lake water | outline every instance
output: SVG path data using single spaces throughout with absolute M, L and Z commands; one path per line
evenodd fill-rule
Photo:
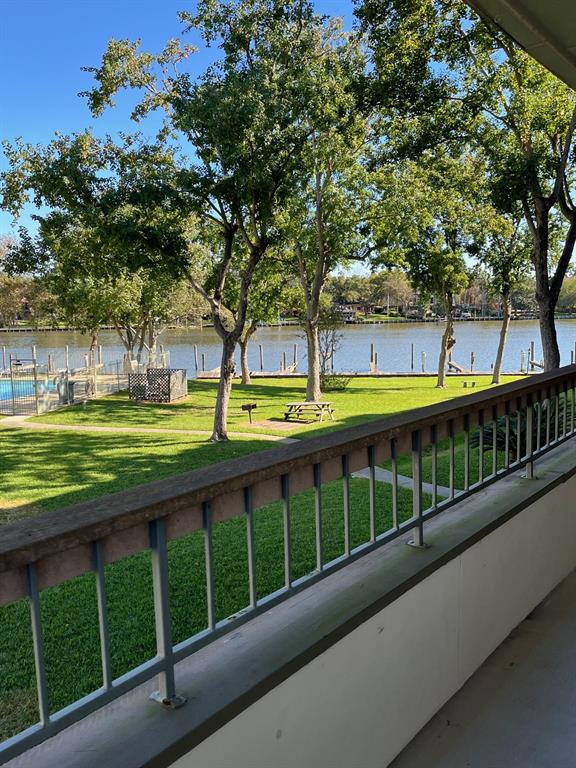
M 444 327 L 442 323 L 412 323 L 408 324 L 348 325 L 343 327 L 341 345 L 335 356 L 335 370 L 368 372 L 371 343 L 377 353 L 379 369 L 386 372 L 405 372 L 411 370 L 412 345 L 414 345 L 414 370 L 421 371 L 421 353 L 426 353 L 426 371 L 434 371 L 437 364 L 440 339 Z M 64 347 L 70 346 L 70 366 L 81 366 L 89 341 L 88 337 L 78 332 L 32 332 L 0 333 L 0 346 L 6 347 L 6 358 L 10 352 L 24 358 L 30 357 L 31 346 L 36 345 L 39 362 L 46 362 L 48 354 L 53 354 L 56 367 L 64 367 Z M 298 345 L 299 372 L 306 370 L 306 346 L 303 331 L 295 326 L 260 328 L 250 343 L 249 362 L 252 370 L 260 369 L 259 344 L 263 349 L 265 371 L 279 370 L 284 352 L 289 365 L 292 361 L 294 344 Z M 206 370 L 218 367 L 220 360 L 219 339 L 212 328 L 167 330 L 161 337 L 161 342 L 171 355 L 171 366 L 187 368 L 189 377 L 195 376 L 193 347 L 197 344 L 199 357 L 204 353 Z M 463 321 L 456 323 L 453 359 L 468 368 L 471 353 L 475 353 L 475 371 L 489 371 L 495 359 L 500 325 L 498 321 L 477 322 Z M 511 326 L 503 368 L 508 371 L 519 370 L 522 350 L 527 351 L 531 342 L 535 342 L 537 361 L 543 358 L 537 321 L 514 321 Z M 570 353 L 576 343 L 576 320 L 557 320 L 557 328 L 563 364 L 570 364 Z M 106 361 L 121 359 L 124 351 L 114 331 L 102 331 L 100 337 Z

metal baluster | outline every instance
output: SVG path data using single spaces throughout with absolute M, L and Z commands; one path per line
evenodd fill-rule
M 368 446 L 369 478 L 369 503 L 370 525 L 370 541 L 374 542 L 376 538 L 376 488 L 375 465 L 375 446 Z
M 536 453 L 539 453 L 541 449 L 542 429 L 542 417 L 543 411 L 542 407 L 543 395 L 541 391 L 538 391 L 536 394 L 537 404 L 536 402 L 537 410 L 536 435 Z
M 417 547 L 424 547 L 422 504 L 422 464 L 421 433 L 419 429 L 412 433 L 412 466 L 413 488 L 413 516 L 417 521 L 417 525 L 413 530 L 413 538 L 410 544 Z
M 164 661 L 164 670 L 158 674 L 159 690 L 152 694 L 151 698 L 171 708 L 176 708 L 185 703 L 185 699 L 176 694 L 175 686 L 174 665 L 169 593 L 168 556 L 167 547 L 166 518 L 160 518 L 149 523 L 149 532 L 151 552 L 157 655 Z
M 497 472 L 497 439 L 498 417 L 498 410 L 497 406 L 493 406 L 492 413 L 492 476 L 496 476 Z
M 291 525 L 290 504 L 289 477 L 288 473 L 281 476 L 281 489 L 283 504 L 283 523 L 284 545 L 284 564 L 285 584 L 286 588 L 290 588 L 292 581 L 292 572 Z
M 520 463 L 521 459 L 521 452 L 522 446 L 521 431 L 522 421 L 521 410 L 521 406 L 519 402 L 517 406 L 516 417 L 516 432 L 517 436 L 516 443 L 517 441 L 516 452 L 516 463 Z
M 109 629 L 107 605 L 103 551 L 102 540 L 94 541 L 93 548 L 93 557 L 96 582 L 97 604 L 100 641 L 103 687 L 107 690 L 112 687 L 112 682 Z
M 565 381 L 562 386 L 563 417 L 562 436 L 565 439 L 567 432 L 567 412 L 568 408 L 567 397 L 567 385 Z
M 558 386 L 554 386 L 555 414 L 555 442 L 559 441 L 559 395 Z
M 574 402 L 576 394 L 576 390 L 574 387 L 574 383 L 572 380 L 570 383 L 570 410 L 571 414 L 570 419 L 570 431 L 572 432 L 576 431 L 576 425 L 574 417 L 576 414 L 576 406 Z
M 464 424 L 464 490 L 468 490 L 470 484 L 469 480 L 470 468 L 469 442 L 470 419 L 468 415 L 465 415 L 463 420 Z
M 454 421 L 450 420 L 448 424 L 449 444 L 449 485 L 450 493 L 449 498 L 453 499 L 455 495 L 455 444 L 454 425 Z
M 28 598 L 30 609 L 34 659 L 40 724 L 45 728 L 49 722 L 49 710 L 42 629 L 41 613 L 36 564 L 32 563 L 27 566 Z
M 532 459 L 533 451 L 533 421 L 534 411 L 532 394 L 527 394 L 526 415 L 526 457 L 528 461 L 526 465 L 526 476 L 529 480 L 533 478 L 533 463 Z
M 350 541 L 350 488 L 349 465 L 349 457 L 345 454 L 342 458 L 343 492 L 343 501 L 344 545 L 344 552 L 347 557 L 350 553 L 351 544 Z
M 478 414 L 478 419 L 479 441 L 478 446 L 479 450 L 478 467 L 478 483 L 482 483 L 484 476 L 484 411 L 480 410 Z
M 431 459 L 432 465 L 431 470 L 432 478 L 432 508 L 437 508 L 437 426 L 433 425 L 431 428 Z
M 315 499 L 315 525 L 316 547 L 316 569 L 321 572 L 324 566 L 323 559 L 322 523 L 322 504 L 321 481 L 321 466 L 318 462 L 313 468 Z
M 209 502 L 202 502 L 202 509 L 205 559 L 206 585 L 208 630 L 214 630 L 216 623 L 216 609 L 215 596 L 214 573 L 213 536 L 211 507 Z
M 397 442 L 396 438 L 392 438 L 390 442 L 392 474 L 392 518 L 394 530 L 399 527 L 398 510 L 398 475 L 397 452 Z
M 549 387 L 546 392 L 546 446 L 544 447 L 549 447 L 550 443 L 551 431 L 551 406 L 552 408 L 551 391 Z
M 257 604 L 256 574 L 255 563 L 255 537 L 252 498 L 252 488 L 247 486 L 244 490 L 244 498 L 246 522 L 247 545 L 248 565 L 249 587 L 249 599 L 251 608 L 255 608 Z
M 510 405 L 509 401 L 506 401 L 504 409 L 505 411 L 504 417 L 505 429 L 505 441 L 504 452 L 505 454 L 504 459 L 505 469 L 509 469 L 510 465 Z

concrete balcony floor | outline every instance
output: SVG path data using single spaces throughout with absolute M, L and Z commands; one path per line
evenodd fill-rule
M 389 768 L 573 768 L 576 764 L 576 574 L 572 572 L 527 619 L 522 622 L 448 703 L 435 716 L 391 764 Z

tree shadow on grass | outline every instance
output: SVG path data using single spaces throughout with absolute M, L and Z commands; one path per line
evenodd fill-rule
M 265 449 L 269 446 L 263 441 L 239 440 L 215 444 L 193 436 L 154 435 L 137 434 L 42 431 L 19 429 L 3 429 L 0 452 L 3 471 L 0 477 L 0 504 L 10 508 L 13 518 L 31 505 L 38 511 L 38 507 L 45 511 L 54 510 L 82 501 L 111 493 Z

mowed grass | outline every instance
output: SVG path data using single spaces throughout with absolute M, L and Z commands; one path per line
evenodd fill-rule
M 480 452 L 478 447 L 469 447 L 468 454 L 468 484 L 472 485 L 480 480 L 480 467 L 482 466 L 482 477 L 486 478 L 493 473 L 493 455 L 491 444 L 485 449 L 482 455 L 482 465 L 480 462 Z M 449 442 L 447 438 L 438 442 L 436 466 L 436 481 L 438 486 L 449 487 L 450 481 L 450 457 Z M 463 490 L 465 486 L 465 446 L 463 434 L 457 434 L 455 438 L 454 459 L 454 490 Z M 432 448 L 429 444 L 422 449 L 422 478 L 424 483 L 432 483 L 433 477 L 433 461 Z M 399 474 L 412 478 L 412 455 L 405 454 L 398 457 L 397 465 Z M 505 464 L 504 451 L 496 451 L 496 470 L 502 469 Z M 391 470 L 391 462 L 387 461 L 382 466 L 386 469 Z M 510 454 L 510 461 L 514 461 L 516 457 Z M 472 436 L 476 430 L 470 430 Z
M 41 602 L 50 708 L 54 712 L 102 685 L 94 574 L 87 574 L 42 592 Z M 113 674 L 119 676 L 155 655 L 154 624 L 150 554 L 144 552 L 106 566 L 106 574 Z M 24 600 L 0 610 L 0 740 L 37 721 L 37 716 L 29 611 Z M 206 628 L 207 616 L 203 536 L 199 531 L 169 543 L 169 565 L 173 639 L 178 642 Z M 243 517 L 216 524 L 213 530 L 217 619 L 225 619 L 248 605 L 248 576 L 246 522 Z M 283 586 L 283 518 L 281 504 L 275 503 L 254 512 L 255 537 L 256 584 L 259 599 Z M 313 571 L 316 566 L 314 495 L 311 490 L 293 496 L 291 505 L 292 575 L 295 579 Z M 322 491 L 322 537 L 325 563 L 344 553 L 343 493 L 342 480 L 324 484 Z M 351 545 L 357 546 L 369 539 L 369 484 L 365 479 L 352 478 L 350 482 L 351 504 Z M 377 483 L 377 533 L 387 530 L 392 526 L 390 485 Z M 412 516 L 412 491 L 401 489 L 399 495 L 399 518 L 404 521 Z
M 37 512 L 58 510 L 72 504 L 159 479 L 269 448 L 271 443 L 261 440 L 238 440 L 228 443 L 212 444 L 201 436 L 178 435 L 176 439 L 170 435 L 42 431 L 8 428 L 0 426 L 0 522 L 5 522 Z
M 35 431 L 0 426 L 0 505 L 4 521 L 41 512 L 61 513 L 67 505 L 271 447 L 267 442 L 238 438 L 227 444 L 210 444 L 204 436 L 166 434 Z M 52 712 L 101 686 L 95 585 L 92 573 L 42 592 L 42 612 L 50 705 Z M 106 567 L 113 672 L 116 677 L 155 655 L 150 553 L 145 552 Z M 336 422 L 295 424 L 289 436 L 305 438 L 324 430 L 340 428 L 468 393 L 460 379 L 450 379 L 445 390 L 436 390 L 433 379 L 353 379 L 345 392 L 328 394 L 336 409 Z M 42 417 L 41 421 L 82 425 L 97 424 L 146 428 L 211 429 L 216 384 L 194 380 L 186 403 L 166 406 L 130 403 L 125 395 L 110 397 Z M 29 614 L 24 600 L 0 609 L 0 738 L 7 737 L 37 720 L 37 712 Z M 206 628 L 206 593 L 202 534 L 196 533 L 169 544 L 172 621 L 175 643 Z M 248 576 L 245 519 L 237 518 L 214 526 L 214 539 L 217 613 L 220 620 L 234 614 L 248 604 Z M 230 430 L 287 433 L 270 425 L 250 427 L 240 405 L 244 402 L 257 402 L 257 420 L 281 420 L 286 401 L 304 399 L 304 379 L 259 381 L 249 387 L 233 386 L 230 420 Z M 282 512 L 279 503 L 255 511 L 257 591 L 260 598 L 283 585 Z M 293 579 L 315 569 L 314 494 L 309 490 L 292 498 Z M 323 485 L 323 539 L 325 563 L 343 553 L 344 544 L 342 481 Z M 351 481 L 351 546 L 356 546 L 369 538 L 369 483 L 355 477 Z M 391 527 L 391 488 L 385 483 L 377 483 L 377 528 L 380 533 Z M 399 489 L 400 520 L 408 519 L 412 512 L 412 491 Z M 488 377 L 469 377 L 478 382 L 475 391 L 490 386 Z M 400 457 L 400 472 L 411 474 L 409 458 Z M 447 460 L 446 449 L 441 445 L 439 464 Z M 425 473 L 429 474 L 429 456 L 424 456 Z M 439 483 L 447 484 L 447 477 L 439 472 Z
M 435 377 L 352 378 L 345 391 L 325 393 L 324 399 L 333 403 L 334 421 L 294 423 L 288 432 L 283 418 L 286 403 L 305 400 L 305 380 L 302 376 L 287 379 L 255 379 L 251 385 L 242 385 L 235 380 L 232 390 L 229 413 L 229 430 L 240 432 L 259 432 L 305 438 L 326 430 L 339 428 L 381 418 L 385 416 L 490 388 L 490 376 L 472 376 L 464 378 L 448 376 L 446 388 L 437 389 Z M 189 394 L 187 400 L 167 405 L 131 402 L 126 393 L 106 397 L 38 417 L 39 422 L 58 424 L 124 426 L 211 431 L 217 382 L 204 380 L 190 380 L 188 387 Z M 241 404 L 251 402 L 257 404 L 251 426 L 246 412 L 241 410 Z M 474 390 L 463 388 L 464 381 L 476 383 Z M 514 380 L 515 377 L 505 377 L 502 382 Z

